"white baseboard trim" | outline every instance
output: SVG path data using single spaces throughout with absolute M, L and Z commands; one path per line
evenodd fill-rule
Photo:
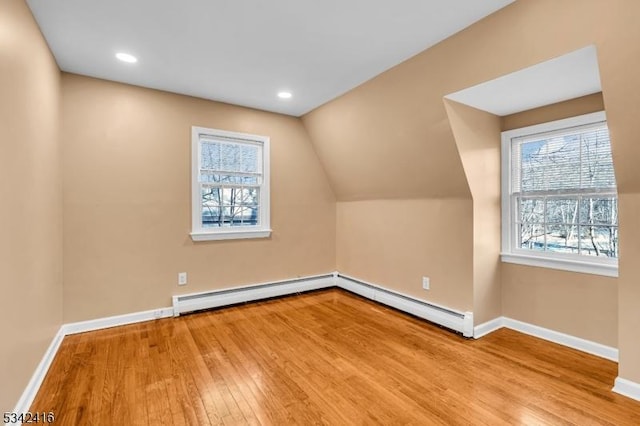
M 461 333 L 466 337 L 472 337 L 473 333 L 473 313 L 459 311 L 423 300 L 391 290 L 379 285 L 341 274 L 335 272 L 335 286 L 354 293 L 366 298 L 416 316 L 430 321 Z
M 553 342 L 616 362 L 618 361 L 618 349 L 595 342 L 545 328 L 505 317 L 504 320 L 505 327 Z
M 173 308 L 161 308 L 158 309 L 91 320 L 64 324 L 60 327 L 27 385 L 14 409 L 14 413 L 23 413 L 28 411 L 54 359 L 65 336 L 90 331 L 108 328 L 173 316 Z
M 505 317 L 501 317 L 473 327 L 473 313 L 457 311 L 450 308 L 417 299 L 378 285 L 334 272 L 330 274 L 299 278 L 290 280 L 253 285 L 191 295 L 174 296 L 174 305 L 176 298 L 186 298 L 187 302 L 189 297 L 204 294 L 215 294 L 217 298 L 212 306 L 203 306 L 198 309 L 221 306 L 273 297 L 289 295 L 323 288 L 338 287 L 372 300 L 442 325 L 462 333 L 466 337 L 480 338 L 500 328 L 505 327 L 614 361 L 618 361 L 618 349 Z M 78 322 L 63 324 L 49 346 L 17 404 L 14 412 L 19 413 L 28 411 L 65 336 L 80 333 L 175 316 L 187 311 L 182 311 L 173 307 L 166 307 L 157 309 Z M 640 399 L 640 385 L 618 377 L 613 391 L 635 399 Z M 191 303 L 189 308 L 198 307 L 197 303 Z
M 620 377 L 616 377 L 614 385 L 612 391 L 635 400 L 640 401 L 640 384 Z
M 126 325 L 163 318 L 174 317 L 174 307 L 166 307 L 151 310 L 89 320 L 63 324 L 57 332 L 16 405 L 13 412 L 18 413 L 28 412 L 31 405 L 65 336 L 75 334 Z M 334 287 L 336 274 L 332 273 L 324 275 L 300 278 L 279 282 L 262 284 L 240 288 L 248 291 L 249 298 L 240 301 L 258 300 L 269 297 L 288 295 L 323 288 Z M 227 299 L 227 304 L 240 303 L 237 301 Z M 271 289 L 264 292 L 264 287 L 274 287 Z M 263 290 L 256 293 L 258 286 Z
M 80 333 L 131 324 L 173 316 L 173 308 L 168 307 L 152 310 L 114 316 L 65 324 L 62 326 L 65 336 Z
M 29 411 L 32 403 L 46 375 L 65 336 L 61 326 L 46 351 L 22 394 L 13 411 L 15 413 L 23 413 Z
M 476 340 L 484 336 L 505 326 L 504 321 L 504 317 L 499 317 L 492 320 L 486 322 L 474 327 L 474 331 L 473 336 Z
M 474 338 L 480 338 L 500 328 L 504 327 L 565 346 L 613 361 L 618 363 L 618 358 L 619 352 L 617 348 L 612 347 L 563 333 L 527 323 L 506 317 L 500 317 L 485 323 L 481 324 L 474 328 Z

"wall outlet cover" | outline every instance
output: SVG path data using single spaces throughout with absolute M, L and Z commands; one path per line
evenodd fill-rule
M 187 274 L 186 272 L 182 272 L 178 274 L 178 285 L 186 285 L 187 283 Z
M 428 290 L 430 289 L 430 281 L 429 277 L 423 277 L 422 279 L 422 283 L 423 289 Z

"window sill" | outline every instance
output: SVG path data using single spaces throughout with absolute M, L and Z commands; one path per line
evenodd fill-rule
M 203 241 L 229 240 L 236 239 L 246 239 L 269 238 L 272 231 L 271 229 L 252 229 L 250 230 L 243 230 L 217 231 L 213 232 L 209 231 L 203 231 L 193 232 L 190 234 L 191 238 L 194 242 Z
M 545 257 L 522 254 L 506 253 L 501 253 L 501 258 L 502 262 L 547 268 L 566 271 L 591 274 L 612 277 L 618 277 L 618 265 L 592 262 L 586 262 L 568 259 L 553 259 Z

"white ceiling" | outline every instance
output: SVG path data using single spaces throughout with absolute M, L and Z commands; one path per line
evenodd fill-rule
M 445 96 L 446 98 L 501 116 L 507 115 L 587 95 L 601 91 L 601 87 L 597 56 L 596 46 L 589 46 L 498 78 Z
M 64 71 L 297 116 L 304 114 L 509 4 L 515 0 L 140 0 L 27 0 L 42 31 L 60 67 Z M 139 58 L 138 64 L 126 64 L 116 61 L 114 56 L 119 50 L 133 54 Z M 288 100 L 277 99 L 276 92 L 289 89 L 294 95 Z

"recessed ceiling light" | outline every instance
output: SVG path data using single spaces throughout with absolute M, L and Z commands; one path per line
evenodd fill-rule
M 136 57 L 130 54 L 120 52 L 115 55 L 118 60 L 128 63 L 135 63 L 139 60 Z
M 287 91 L 282 91 L 278 93 L 277 96 L 282 99 L 289 99 L 292 97 L 292 93 Z

